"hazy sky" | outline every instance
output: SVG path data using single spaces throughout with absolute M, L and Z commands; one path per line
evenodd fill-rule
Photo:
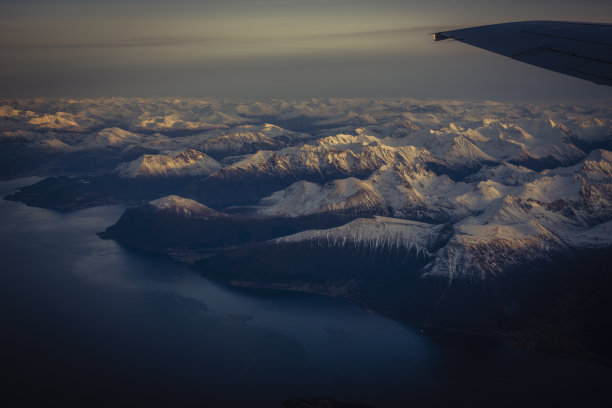
M 511 21 L 535 19 L 612 22 L 612 2 L 608 0 L 465 0 L 460 2 L 444 0 L 174 0 L 105 0 L 32 0 L 0 1 L 0 97 L 45 96 L 194 96 L 268 98 L 300 98 L 318 96 L 341 96 L 491 99 L 496 100 L 573 100 L 595 98 L 612 99 L 612 89 L 530 66 L 456 42 L 433 42 L 429 33 L 444 29 Z

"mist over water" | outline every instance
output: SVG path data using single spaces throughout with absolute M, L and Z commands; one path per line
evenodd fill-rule
M 238 290 L 215 284 L 186 267 L 165 258 L 126 249 L 112 241 L 101 240 L 94 234 L 116 221 L 126 207 L 109 206 L 65 213 L 27 207 L 20 203 L 0 201 L 0 245 L 3 262 L 0 289 L 2 308 L 1 352 L 3 372 L 11 378 L 8 385 L 25 400 L 127 404 L 148 401 L 178 405 L 280 407 L 282 400 L 303 397 L 327 396 L 342 400 L 366 402 L 379 407 L 391 406 L 493 403 L 498 406 L 536 401 L 601 404 L 612 381 L 611 369 L 588 362 L 515 349 L 490 339 L 418 329 L 368 312 L 355 305 L 341 300 L 305 294 Z M 4 195 L 34 179 L 0 182 L 0 193 Z

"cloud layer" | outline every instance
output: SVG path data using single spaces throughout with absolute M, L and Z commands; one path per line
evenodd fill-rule
M 389 0 L 373 3 L 359 0 L 313 1 L 180 1 L 171 7 L 162 1 L 99 2 L 62 0 L 54 3 L 29 0 L 18 3 L 2 2 L 3 14 L 0 18 L 0 86 L 4 96 L 94 96 L 98 95 L 157 96 L 167 95 L 233 97 L 389 96 L 476 98 L 481 99 L 558 99 L 610 97 L 610 92 L 585 83 L 516 64 L 458 44 L 433 43 L 428 34 L 437 30 L 512 20 L 537 18 L 596 21 L 612 14 L 612 7 L 603 1 L 592 1 L 576 5 L 568 1 L 539 3 L 537 7 L 522 1 L 512 3 L 471 0 L 457 8 L 447 1 L 405 1 Z

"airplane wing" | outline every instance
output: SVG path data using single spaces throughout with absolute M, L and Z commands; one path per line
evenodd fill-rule
M 526 21 L 489 25 L 434 33 L 434 41 L 453 39 L 533 65 L 600 84 L 612 86 L 612 24 L 550 21 Z

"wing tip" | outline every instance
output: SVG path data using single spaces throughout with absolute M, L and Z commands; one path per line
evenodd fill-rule
M 439 33 L 433 33 L 433 37 L 434 41 L 441 41 L 446 40 L 452 38 L 448 36 L 441 32 L 437 32 Z

